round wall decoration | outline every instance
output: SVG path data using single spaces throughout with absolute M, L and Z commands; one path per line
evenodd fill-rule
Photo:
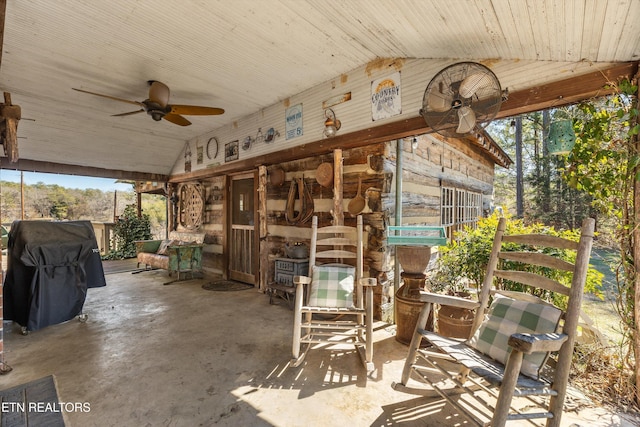
M 216 137 L 212 137 L 207 141 L 206 148 L 206 152 L 208 159 L 214 159 L 217 157 L 219 150 L 219 143 Z M 211 155 L 210 146 L 212 145 L 216 146 L 213 148 L 214 152 L 213 158 Z
M 199 229 L 202 225 L 204 209 L 204 187 L 199 183 L 186 183 L 180 185 L 178 192 L 179 196 L 179 223 L 188 230 L 192 230 Z

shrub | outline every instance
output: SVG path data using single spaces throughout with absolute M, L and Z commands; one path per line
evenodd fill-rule
M 136 257 L 135 240 L 146 240 L 151 238 L 151 231 L 149 215 L 145 214 L 138 218 L 135 204 L 131 204 L 126 206 L 123 213 L 116 221 L 114 227 L 115 250 L 112 250 L 102 258 L 107 259 L 122 259 L 131 258 Z
M 476 227 L 467 226 L 455 235 L 455 239 L 446 246 L 441 248 L 435 273 L 432 277 L 432 290 L 437 291 L 474 287 L 479 288 L 483 281 L 499 219 L 497 213 L 489 217 L 480 219 Z M 508 219 L 506 227 L 506 234 L 528 234 L 532 233 L 553 235 L 576 241 L 579 240 L 580 230 L 556 230 L 552 227 L 539 223 L 527 225 L 520 219 Z M 602 282 L 603 274 L 590 266 L 588 271 L 585 291 L 593 294 L 602 299 Z M 558 281 L 566 286 L 570 286 L 571 276 L 570 272 L 560 272 L 541 267 L 536 267 L 534 272 Z M 544 253 L 552 255 L 558 255 L 563 259 L 570 262 L 575 262 L 575 252 L 571 251 L 549 248 L 545 248 Z M 526 286 L 519 283 L 503 280 L 496 285 L 502 290 L 529 291 Z M 564 306 L 561 296 L 550 293 L 538 296 L 547 300 L 552 300 L 560 306 Z M 517 262 L 500 260 L 505 269 L 520 269 Z M 510 243 L 503 246 L 506 250 L 522 250 L 522 245 Z

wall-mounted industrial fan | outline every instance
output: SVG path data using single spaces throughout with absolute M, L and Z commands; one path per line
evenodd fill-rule
M 500 109 L 503 98 L 506 99 L 506 91 L 504 95 L 499 81 L 494 73 L 484 65 L 472 62 L 462 62 L 448 66 L 435 75 L 426 88 L 420 113 L 428 125 L 435 131 L 447 137 L 459 137 L 470 133 L 477 127 L 481 128 L 494 118 Z

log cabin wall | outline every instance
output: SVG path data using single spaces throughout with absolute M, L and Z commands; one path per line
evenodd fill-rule
M 434 67 L 420 60 L 386 59 L 362 67 L 305 91 L 186 143 L 172 170 L 170 182 L 178 183 L 196 179 L 206 187 L 205 220 L 206 244 L 203 264 L 206 273 L 225 274 L 228 256 L 225 252 L 228 174 L 256 171 L 258 196 L 256 218 L 259 222 L 259 266 L 255 281 L 262 290 L 273 279 L 274 259 L 284 254 L 284 243 L 309 241 L 310 223 L 292 225 L 285 219 L 286 203 L 291 181 L 302 177 L 314 200 L 314 212 L 323 224 L 342 219 L 348 224 L 355 220 L 348 210 L 348 203 L 357 195 L 358 177 L 362 178 L 362 195 L 367 199 L 363 214 L 367 239 L 366 262 L 371 277 L 377 277 L 380 285 L 375 291 L 376 317 L 386 320 L 392 315 L 392 251 L 386 247 L 385 227 L 395 216 L 395 138 L 402 137 L 405 156 L 403 176 L 403 224 L 441 225 L 442 197 L 443 188 L 450 189 L 456 197 L 470 193 L 480 196 L 483 206 L 488 207 L 492 191 L 494 163 L 506 162 L 506 157 L 495 143 L 479 143 L 479 134 L 460 140 L 444 140 L 434 134 L 418 136 L 415 150 L 411 142 L 416 129 L 408 124 L 421 107 L 424 90 L 429 80 L 448 60 Z M 374 80 L 388 77 L 401 71 L 402 114 L 373 121 L 371 98 Z M 343 156 L 340 190 L 334 199 L 333 189 L 320 186 L 315 179 L 316 169 L 322 162 L 333 163 L 335 152 L 339 149 Z M 285 112 L 295 106 L 301 107 L 304 126 L 297 137 L 287 138 Z M 331 106 L 343 126 L 335 138 L 322 137 L 326 106 Z M 269 178 L 277 167 L 286 171 L 282 185 L 273 185 Z M 224 189 L 220 199 L 210 198 L 215 188 Z M 269 131 L 275 132 L 273 139 L 266 138 Z M 197 154 L 192 162 L 191 149 Z
M 403 150 L 403 224 L 442 225 L 442 188 L 451 188 L 481 195 L 482 209 L 489 209 L 493 189 L 494 163 L 482 150 L 464 140 L 446 140 L 431 134 L 399 140 Z M 342 164 L 341 197 L 342 216 L 345 224 L 355 224 L 355 216 L 349 213 L 349 202 L 357 195 L 359 178 L 362 182 L 361 194 L 367 200 L 362 214 L 365 226 L 365 274 L 378 279 L 374 302 L 375 318 L 393 322 L 393 248 L 386 245 L 386 224 L 393 224 L 395 216 L 396 140 L 341 151 Z M 301 224 L 292 224 L 286 219 L 287 200 L 292 180 L 302 178 L 313 199 L 314 212 L 319 218 L 320 224 L 329 224 L 335 220 L 334 189 L 321 186 L 316 179 L 317 167 L 322 163 L 334 164 L 335 159 L 332 153 L 258 168 L 258 190 L 264 193 L 263 202 L 258 204 L 258 216 L 260 220 L 260 264 L 258 282 L 261 289 L 274 280 L 274 267 L 276 258 L 285 256 L 285 244 L 309 243 L 311 220 Z M 203 230 L 206 234 L 203 267 L 208 274 L 225 274 L 225 190 L 228 177 L 216 176 L 202 180 L 205 190 L 205 212 Z M 277 173 L 277 168 L 284 171 L 284 181 L 275 183 L 269 178 Z
M 275 258 L 284 256 L 286 243 L 293 244 L 299 242 L 310 243 L 310 220 L 302 224 L 292 225 L 287 221 L 286 211 L 287 199 L 292 179 L 303 178 L 313 198 L 314 206 L 314 215 L 318 216 L 320 225 L 327 225 L 335 221 L 334 189 L 321 186 L 316 179 L 317 168 L 322 163 L 334 164 L 334 155 L 323 155 L 279 164 L 267 168 L 267 174 L 271 173 L 277 168 L 282 168 L 285 172 L 285 181 L 280 185 L 273 185 L 267 179 L 266 192 L 266 220 L 268 233 L 261 245 L 261 270 L 266 268 L 265 280 L 273 280 Z M 379 238 L 384 232 L 382 217 L 381 194 L 386 182 L 391 182 L 390 172 L 382 169 L 385 144 L 381 143 L 359 148 L 342 151 L 342 216 L 344 224 L 355 225 L 356 215 L 350 214 L 348 209 L 349 203 L 358 193 L 358 180 L 361 179 L 361 194 L 366 200 L 365 207 L 361 213 L 365 226 L 365 275 L 375 276 L 374 259 L 384 242 Z
M 464 139 L 446 139 L 436 134 L 429 134 L 410 138 L 401 139 L 404 154 L 403 163 L 403 205 L 402 209 L 403 224 L 441 225 L 441 196 L 443 187 L 463 190 L 481 195 L 481 213 L 491 210 L 495 163 L 487 154 Z M 387 144 L 384 169 L 396 171 L 396 141 Z M 383 199 L 384 208 L 392 212 L 391 218 L 395 218 L 395 194 L 385 193 Z M 392 185 L 392 192 L 395 192 L 395 181 Z
M 490 209 L 492 200 L 495 163 L 485 152 L 466 140 L 445 139 L 436 134 L 430 134 L 388 142 L 384 151 L 382 170 L 395 172 L 389 175 L 393 180 L 387 179 L 380 196 L 379 218 L 388 220 L 391 225 L 395 224 L 395 173 L 397 161 L 397 142 L 401 142 L 403 151 L 402 190 L 402 225 L 445 225 L 450 239 L 455 230 L 462 227 L 464 223 L 472 223 Z M 386 245 L 383 232 L 377 236 L 382 239 L 372 259 L 371 271 L 378 279 L 378 288 L 376 292 L 376 317 L 389 322 L 393 315 L 394 279 L 394 248 Z M 473 211 L 469 205 L 463 207 L 451 206 L 453 225 L 446 224 L 443 212 L 446 208 L 442 194 L 452 190 L 454 194 L 473 195 L 478 208 Z M 435 257 L 437 249 L 432 251 Z

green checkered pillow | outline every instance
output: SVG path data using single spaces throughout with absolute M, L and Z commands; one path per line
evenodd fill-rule
M 313 267 L 312 281 L 309 299 L 309 306 L 324 307 L 335 307 L 348 308 L 353 306 L 353 299 L 355 268 L 351 266 L 343 265 L 325 265 Z
M 511 350 L 507 343 L 510 336 L 515 333 L 525 333 L 540 334 L 556 332 L 561 314 L 560 310 L 552 306 L 536 303 L 520 301 L 497 295 L 490 307 L 487 315 L 478 329 L 469 341 L 469 345 L 495 360 L 505 364 Z M 541 367 L 548 356 L 548 353 L 525 354 L 521 369 L 521 373 L 533 378 L 537 378 Z

